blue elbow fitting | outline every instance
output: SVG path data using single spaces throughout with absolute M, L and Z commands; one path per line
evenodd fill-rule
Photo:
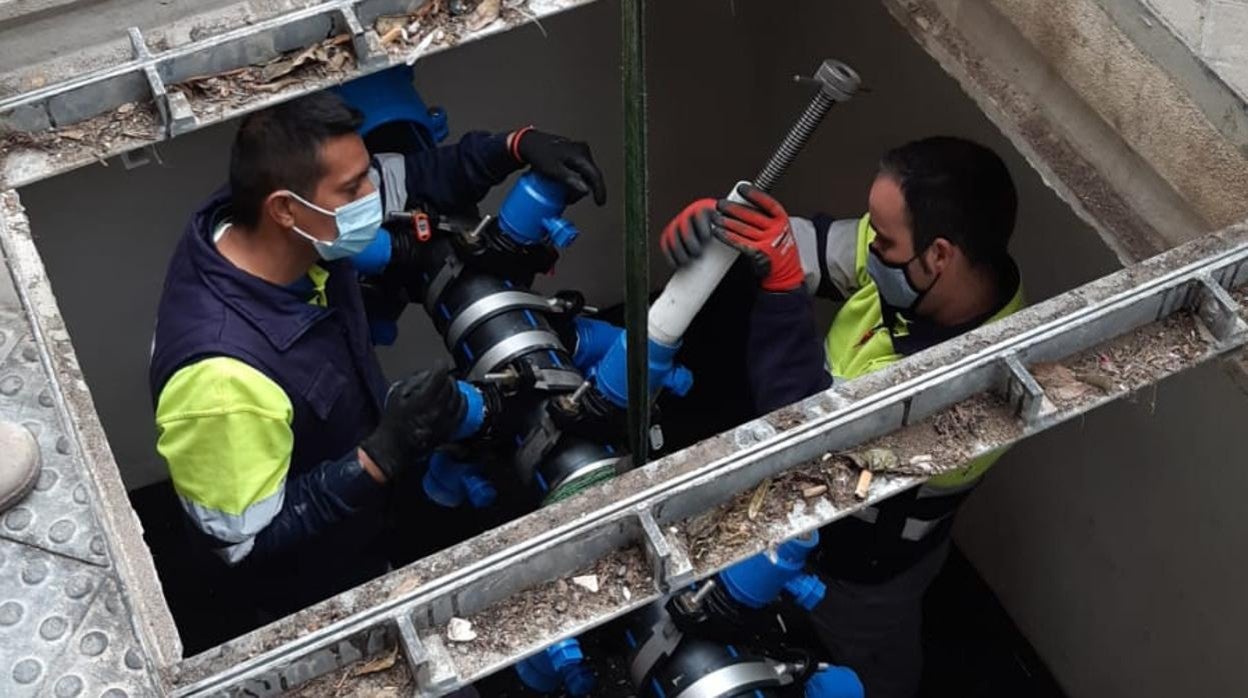
M 526 246 L 540 244 L 547 240 L 559 248 L 565 248 L 573 243 L 579 233 L 574 225 L 561 216 L 567 204 L 567 192 L 561 183 L 533 172 L 529 172 L 521 177 L 511 189 L 499 210 L 498 217 L 501 231 L 518 244 Z
M 686 395 L 693 385 L 693 375 L 686 367 L 674 365 L 674 357 L 680 345 L 670 346 L 651 339 L 648 341 L 649 389 L 652 400 L 662 388 L 681 396 Z M 614 404 L 622 408 L 628 405 L 627 355 L 626 336 L 622 331 L 593 372 L 595 387 Z
M 478 388 L 469 383 L 462 381 L 457 381 L 458 390 L 465 400 L 466 408 L 464 415 L 452 436 L 452 440 L 462 440 L 475 435 L 481 428 L 485 421 L 486 415 L 485 401 L 484 396 Z
M 497 492 L 492 483 L 481 476 L 479 468 L 475 465 L 459 461 L 443 451 L 437 451 L 431 457 L 425 474 L 422 480 L 423 489 L 431 501 L 448 508 L 460 507 L 466 499 L 474 508 L 485 508 L 493 504 L 497 496 Z
M 865 690 L 858 676 L 851 669 L 840 666 L 831 666 L 819 671 L 807 681 L 804 692 L 805 698 L 865 698 Z
M 522 682 L 530 689 L 544 693 L 553 693 L 563 689 L 571 696 L 589 696 L 595 688 L 596 680 L 592 671 L 586 664 L 578 641 L 574 637 L 555 644 L 517 664 L 516 670 Z
M 823 597 L 825 587 L 817 578 L 803 573 L 807 556 L 818 545 L 818 531 L 813 531 L 806 537 L 789 540 L 778 547 L 773 556 L 766 553 L 760 553 L 729 568 L 720 573 L 721 582 L 734 599 L 748 607 L 756 609 L 762 608 L 776 601 L 782 590 L 787 590 L 805 609 L 813 608 Z
M 575 366 L 582 371 L 587 371 L 601 360 L 623 333 L 623 329 L 607 322 L 578 315 L 574 320 L 577 342 L 572 359 Z

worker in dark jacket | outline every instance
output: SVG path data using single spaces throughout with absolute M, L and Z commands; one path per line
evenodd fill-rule
M 230 154 L 229 184 L 193 214 L 170 263 L 159 308 L 150 371 L 150 387 L 156 407 L 157 448 L 168 464 L 171 480 L 199 543 L 213 550 L 228 567 L 234 603 L 258 608 L 263 619 L 285 614 L 384 572 L 387 562 L 381 543 L 381 503 L 389 486 L 455 431 L 464 408 L 462 395 L 445 370 L 421 372 L 387 388 L 372 346 L 357 275 L 347 259 L 373 241 L 385 214 L 417 201 L 444 211 L 474 207 L 492 187 L 526 164 L 581 194 L 592 193 L 601 205 L 605 196 L 601 176 L 585 145 L 528 129 L 506 134 L 468 133 L 455 145 L 414 153 L 369 153 L 357 132 L 362 116 L 331 93 L 320 93 L 252 114 L 242 121 Z M 391 266 L 403 264 L 397 244 Z
M 745 184 L 739 191 L 749 205 L 706 199 L 693 203 L 666 227 L 660 245 L 676 267 L 696 258 L 712 235 L 743 252 L 762 281 L 751 314 L 747 354 L 750 388 L 759 414 L 771 411 L 844 381 L 881 369 L 902 358 L 1015 312 L 1024 305 L 1019 274 L 1007 251 L 1017 209 L 1016 191 L 1004 163 L 990 150 L 959 138 L 934 137 L 907 144 L 886 153 L 870 190 L 867 213 L 857 219 L 791 218 L 774 198 Z M 1000 454 L 995 452 L 821 530 L 820 568 L 829 587 L 826 598 L 813 614 L 816 627 L 836 662 L 857 672 L 871 698 L 909 697 L 917 691 L 921 670 L 920 609 L 922 596 L 946 558 L 955 509 Z M 812 297 L 821 296 L 843 302 L 824 340 L 817 338 Z

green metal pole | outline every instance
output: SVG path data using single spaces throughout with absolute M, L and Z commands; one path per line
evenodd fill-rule
M 648 389 L 647 320 L 649 285 L 648 252 L 648 195 L 645 54 L 645 0 L 621 0 L 622 88 L 624 123 L 624 251 L 625 273 L 625 325 L 627 333 L 630 443 L 635 465 L 639 466 L 648 461 L 650 400 Z

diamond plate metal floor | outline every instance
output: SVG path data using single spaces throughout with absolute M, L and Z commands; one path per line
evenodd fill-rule
M 114 560 L 114 546 L 101 522 L 100 499 L 69 425 L 70 421 L 32 322 L 25 311 L 6 262 L 0 275 L 0 418 L 25 425 L 38 439 L 43 469 L 34 491 L 0 518 L 0 696 L 107 697 L 156 695 L 159 691 L 152 664 L 139 639 L 132 608 Z

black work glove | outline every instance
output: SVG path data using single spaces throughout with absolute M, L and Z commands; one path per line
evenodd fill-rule
M 448 369 L 442 368 L 418 372 L 395 384 L 388 394 L 380 423 L 376 430 L 361 443 L 360 447 L 383 472 L 388 480 L 392 480 L 450 438 L 464 416 L 467 405 Z
M 534 171 L 560 182 L 571 191 L 570 204 L 592 192 L 595 203 L 600 206 L 606 203 L 606 190 L 602 174 L 595 162 L 587 144 L 531 129 L 516 132 L 515 152 L 520 160 L 531 166 Z

